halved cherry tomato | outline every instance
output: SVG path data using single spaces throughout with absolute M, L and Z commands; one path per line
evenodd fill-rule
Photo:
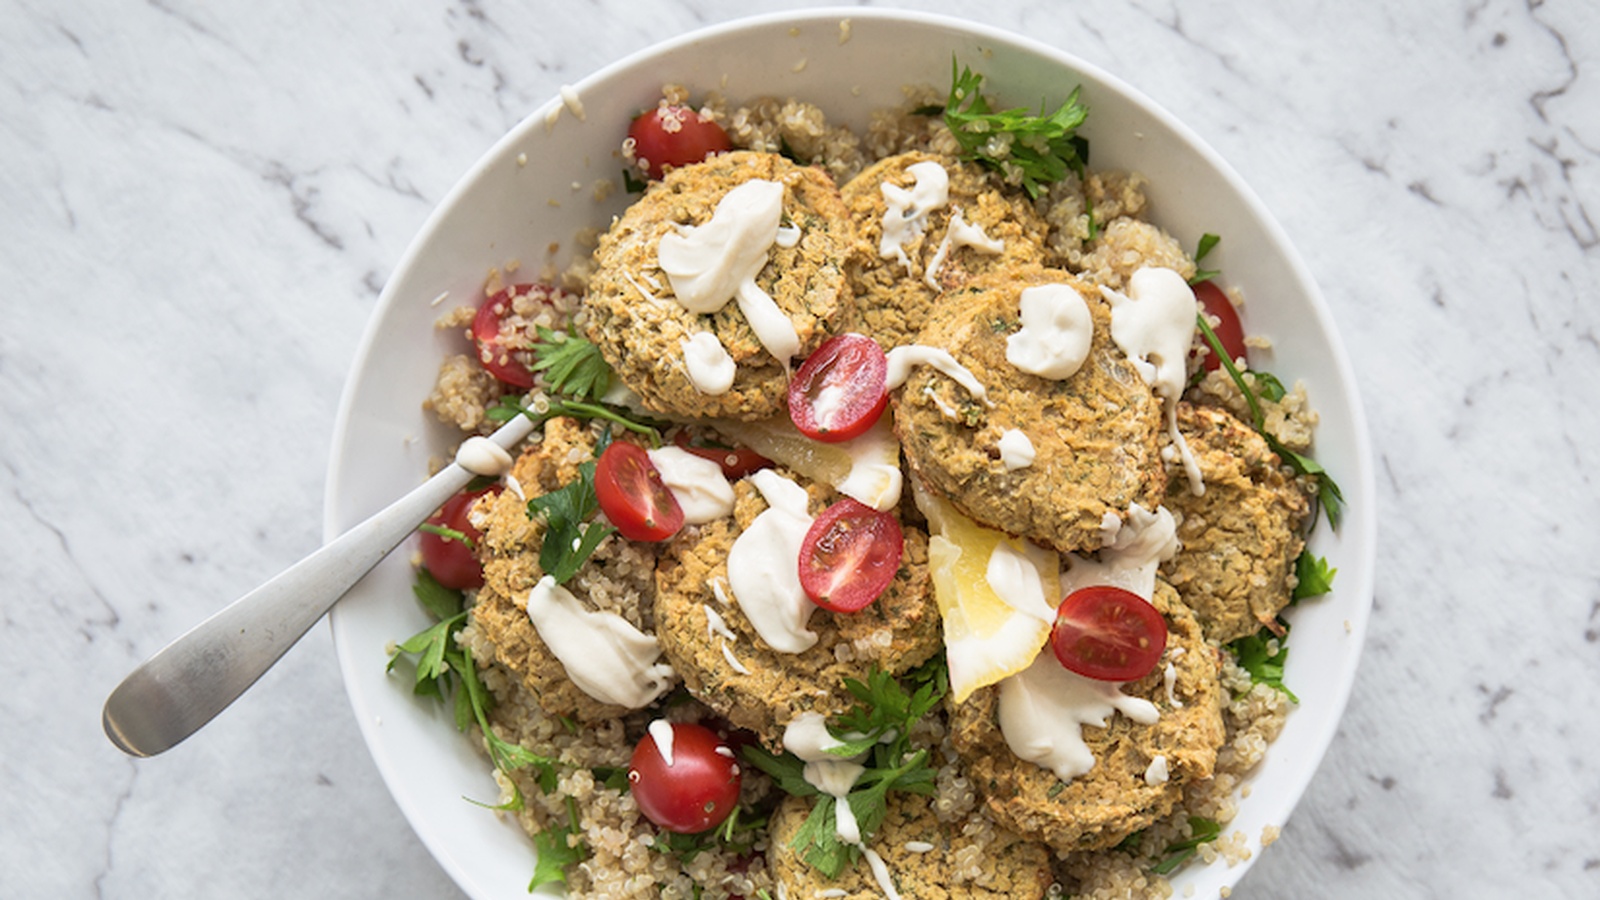
M 1209 319 L 1217 319 L 1218 323 L 1211 327 L 1230 359 L 1235 360 L 1246 357 L 1245 336 L 1237 311 L 1222 289 L 1208 279 L 1192 286 L 1196 298 L 1202 305 Z M 1213 351 L 1205 355 L 1203 365 L 1207 372 L 1221 367 L 1221 361 Z
M 685 516 L 678 502 L 643 448 L 624 441 L 614 441 L 603 451 L 596 465 L 595 476 L 596 495 L 601 510 L 622 535 L 630 540 L 648 542 L 665 540 L 681 529 Z
M 485 583 L 482 567 L 472 547 L 457 539 L 423 531 L 420 535 L 420 549 L 423 565 L 440 585 L 457 590 L 477 589 Z M 482 497 L 495 495 L 502 489 L 496 485 L 486 489 L 459 493 L 446 502 L 440 511 L 426 520 L 427 524 L 459 533 L 475 545 L 482 537 L 481 533 L 470 521 L 469 512 Z
M 693 723 L 673 723 L 669 765 L 653 735 L 647 733 L 637 745 L 630 762 L 628 776 L 631 791 L 642 813 L 655 824 L 669 831 L 686 834 L 704 832 L 722 823 L 737 805 L 742 775 L 732 750 L 707 728 Z
M 841 613 L 854 613 L 864 608 L 884 592 L 893 580 L 902 558 L 904 541 L 901 527 L 893 514 L 876 510 L 851 498 L 844 498 L 828 508 L 814 522 L 802 542 L 799 559 L 801 585 L 811 599 L 822 608 Z
M 534 387 L 534 376 L 531 366 L 534 360 L 530 349 L 538 338 L 531 317 L 516 312 L 517 305 L 527 309 L 531 300 L 533 310 L 552 306 L 566 294 L 559 288 L 541 283 L 536 284 L 518 284 L 501 290 L 488 298 L 479 308 L 472 324 L 472 336 L 477 348 L 478 359 L 487 371 L 501 382 L 524 390 Z
M 724 476 L 731 480 L 737 480 L 756 471 L 771 467 L 772 461 L 750 449 L 742 446 L 727 447 L 697 442 L 686 430 L 679 430 L 673 437 L 674 443 L 682 449 L 697 456 L 717 462 L 722 468 Z
M 826 442 L 840 442 L 859 436 L 876 422 L 887 405 L 887 356 L 876 341 L 862 335 L 850 333 L 831 337 L 806 359 L 791 379 L 788 390 L 788 403 L 791 419 L 800 431 L 813 439 Z
M 1138 680 L 1154 669 L 1166 647 L 1167 635 L 1165 621 L 1153 605 L 1136 594 L 1118 587 L 1100 585 L 1082 588 L 1069 594 L 1059 607 L 1051 635 L 1052 649 L 1063 667 L 1091 679 L 1120 682 Z
M 628 129 L 628 136 L 633 142 L 633 158 L 647 163 L 649 179 L 663 178 L 663 166 L 680 167 L 705 160 L 709 155 L 730 151 L 731 142 L 724 129 L 713 121 L 703 118 L 692 109 L 678 106 L 665 106 L 648 111 L 635 118 Z

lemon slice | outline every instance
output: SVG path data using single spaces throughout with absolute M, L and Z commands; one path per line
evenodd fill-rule
M 892 509 L 899 502 L 902 486 L 899 445 L 893 434 L 891 414 L 887 409 L 877 422 L 859 437 L 841 443 L 825 443 L 808 438 L 795 427 L 787 415 L 751 422 L 715 420 L 712 426 L 727 437 L 811 480 L 830 485 L 844 494 L 881 511 Z
M 1053 619 L 1051 603 L 1058 592 L 1059 560 L 1056 554 L 978 524 L 915 485 L 915 499 L 930 523 L 929 566 L 936 601 L 942 616 L 951 690 L 955 703 L 963 702 L 972 692 L 1028 668 L 1048 640 Z

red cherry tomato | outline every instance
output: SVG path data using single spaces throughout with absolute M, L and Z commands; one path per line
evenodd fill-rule
M 876 422 L 887 405 L 887 356 L 876 341 L 859 334 L 845 334 L 830 338 L 804 361 L 791 380 L 788 389 L 788 403 L 791 419 L 800 431 L 813 439 L 826 442 L 840 442 L 859 436 Z
M 630 762 L 628 776 L 631 791 L 642 813 L 656 825 L 669 831 L 686 834 L 704 832 L 722 823 L 737 805 L 742 775 L 732 750 L 707 728 L 694 723 L 673 723 L 669 766 L 652 734 L 647 733 L 637 745 Z
M 1166 647 L 1167 633 L 1164 619 L 1152 605 L 1138 595 L 1121 588 L 1101 585 L 1082 588 L 1071 593 L 1060 605 L 1051 635 L 1052 648 L 1060 663 L 1073 672 L 1095 680 L 1122 682 L 1137 680 L 1153 670 Z
M 623 441 L 614 441 L 602 452 L 595 469 L 595 490 L 600 509 L 623 536 L 633 541 L 652 542 L 666 540 L 683 526 L 684 515 L 678 502 L 643 448 Z
M 877 511 L 849 497 L 833 504 L 816 519 L 803 540 L 799 556 L 800 578 L 803 589 L 818 606 L 838 613 L 854 613 L 866 607 L 886 590 L 897 572 L 903 553 L 903 532 L 893 513 Z
M 628 129 L 628 136 L 633 142 L 633 157 L 647 164 L 649 178 L 662 179 L 665 165 L 676 168 L 705 160 L 709 155 L 730 151 L 731 141 L 721 126 L 686 107 L 669 106 L 655 108 L 635 118 Z
M 534 387 L 534 376 L 531 367 L 534 360 L 530 349 L 538 338 L 530 316 L 517 313 L 516 308 L 519 304 L 526 309 L 532 301 L 535 316 L 540 307 L 552 307 L 567 294 L 558 287 L 542 284 L 518 284 L 502 290 L 489 297 L 479 308 L 472 324 L 472 336 L 477 348 L 478 359 L 487 371 L 501 382 L 525 390 Z
M 742 446 L 726 447 L 715 446 L 708 444 L 697 444 L 687 431 L 680 430 L 673 437 L 674 443 L 680 448 L 697 456 L 717 462 L 722 468 L 724 476 L 731 480 L 737 480 L 756 471 L 771 467 L 772 461 L 750 449 Z
M 1208 279 L 1193 286 L 1193 291 L 1209 319 L 1219 320 L 1212 328 L 1230 359 L 1235 360 L 1246 357 L 1246 348 L 1243 328 L 1236 309 L 1221 288 Z M 1207 372 L 1221 367 L 1221 360 L 1212 351 L 1204 357 L 1203 365 Z
M 482 567 L 472 547 L 454 538 L 449 538 L 424 530 L 420 536 L 422 564 L 441 585 L 458 590 L 477 589 L 485 583 Z M 487 489 L 459 493 L 446 502 L 440 511 L 426 520 L 428 524 L 460 533 L 475 544 L 482 538 L 481 532 L 471 524 L 469 513 L 480 498 L 496 494 L 502 489 L 497 485 Z

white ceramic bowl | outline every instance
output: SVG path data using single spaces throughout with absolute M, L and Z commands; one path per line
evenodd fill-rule
M 948 84 L 952 56 L 986 74 L 988 90 L 1007 106 L 1059 102 L 1076 83 L 1092 111 L 1085 129 L 1095 165 L 1145 173 L 1156 221 L 1190 248 L 1205 231 L 1226 238 L 1208 261 L 1248 295 L 1247 330 L 1272 336 L 1276 349 L 1262 363 L 1289 383 L 1302 378 L 1322 419 L 1314 455 L 1338 478 L 1349 504 L 1341 532 L 1318 526 L 1311 548 L 1340 568 L 1334 594 L 1297 607 L 1286 680 L 1302 700 L 1259 771 L 1231 829 L 1241 829 L 1255 846 L 1265 826 L 1285 823 L 1337 728 L 1355 671 L 1370 605 L 1375 525 L 1370 452 L 1355 382 L 1324 303 L 1281 229 L 1235 172 L 1186 127 L 1121 81 L 1057 49 L 972 23 L 910 12 L 856 8 L 773 15 L 714 27 L 644 50 L 574 85 L 584 116 L 554 97 L 489 150 L 431 216 L 383 292 L 343 396 L 329 471 L 324 529 L 330 539 L 424 478 L 429 457 L 446 452 L 455 438 L 420 408 L 452 337 L 434 331 L 435 298 L 448 291 L 450 304 L 476 303 L 486 271 L 514 259 L 533 272 L 549 261 L 565 264 L 579 228 L 602 227 L 628 201 L 625 192 L 595 203 L 589 185 L 620 176 L 616 150 L 629 117 L 656 102 L 663 82 L 684 83 L 694 95 L 719 88 L 735 101 L 763 95 L 792 96 L 818 103 L 833 120 L 864 127 L 872 110 L 897 105 L 903 83 Z M 413 698 L 406 678 L 385 676 L 386 644 L 424 628 L 428 621 L 411 597 L 407 552 L 398 552 L 378 567 L 332 612 L 332 630 L 348 692 L 370 751 L 403 812 L 442 866 L 473 898 L 524 897 L 531 872 L 531 845 L 515 826 L 462 799 L 496 797 L 488 763 L 454 729 L 448 709 L 429 698 Z M 1247 866 L 1192 866 L 1176 877 L 1177 896 L 1191 883 L 1203 898 L 1238 880 Z

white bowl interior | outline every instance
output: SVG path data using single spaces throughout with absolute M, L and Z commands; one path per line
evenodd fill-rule
M 1334 594 L 1295 608 L 1287 681 L 1302 700 L 1259 772 L 1234 824 L 1256 845 L 1264 826 L 1284 824 L 1335 732 L 1355 672 L 1370 604 L 1375 520 L 1369 444 L 1352 373 L 1323 301 L 1278 225 L 1240 178 L 1188 129 L 1119 80 L 1058 50 L 971 23 L 903 11 L 852 9 L 774 15 L 715 27 L 636 54 L 575 85 L 584 116 L 553 98 L 493 147 L 450 193 L 411 246 L 383 293 L 346 385 L 332 450 L 324 520 L 325 538 L 341 533 L 425 477 L 429 457 L 447 453 L 454 437 L 420 408 L 444 355 L 464 350 L 432 327 L 443 308 L 477 301 L 486 272 L 516 259 L 525 273 L 571 260 L 574 234 L 583 227 L 602 228 L 629 199 L 620 189 L 604 202 L 593 200 L 592 185 L 601 178 L 620 182 L 619 143 L 628 118 L 654 103 L 664 82 L 684 83 L 696 95 L 718 89 L 737 101 L 764 95 L 791 96 L 817 103 L 836 121 L 864 127 L 872 110 L 899 104 L 903 83 L 948 86 L 952 57 L 986 75 L 991 92 L 1007 106 L 1056 105 L 1078 83 L 1092 112 L 1083 133 L 1092 141 L 1092 166 L 1140 171 L 1149 178 L 1153 218 L 1190 248 L 1205 231 L 1224 236 L 1209 263 L 1247 294 L 1246 328 L 1273 338 L 1276 348 L 1261 363 L 1288 382 L 1302 379 L 1321 418 L 1315 455 L 1339 481 L 1350 504 L 1340 532 L 1319 525 L 1311 546 L 1340 569 Z M 386 645 L 429 624 L 411 596 L 409 554 L 402 549 L 376 568 L 332 612 L 333 635 L 349 696 L 374 759 L 404 813 L 435 857 L 469 895 L 479 898 L 526 896 L 533 850 L 515 825 L 461 799 L 495 799 L 489 764 L 453 727 L 449 711 L 432 699 L 412 697 L 408 678 L 385 675 Z M 1186 869 L 1174 882 L 1180 897 L 1189 883 L 1204 897 L 1236 882 L 1247 866 Z

